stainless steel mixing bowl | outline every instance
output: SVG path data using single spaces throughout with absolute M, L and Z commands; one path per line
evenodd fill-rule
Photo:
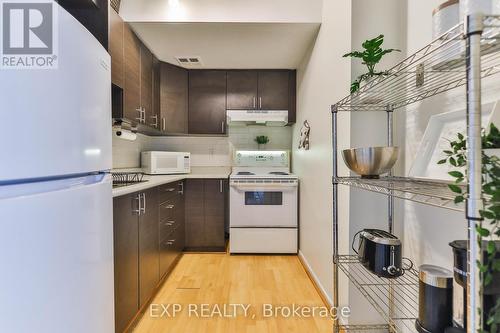
M 361 148 L 343 149 L 343 158 L 349 169 L 365 178 L 377 178 L 381 175 L 389 172 L 397 160 L 399 151 L 399 147 L 365 147 Z

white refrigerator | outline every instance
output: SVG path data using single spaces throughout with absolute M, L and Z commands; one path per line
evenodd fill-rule
M 111 93 L 110 56 L 94 37 L 74 18 L 58 6 L 58 68 L 38 70 L 0 70 L 0 154 L 0 332 L 77 333 L 114 333 L 112 182 L 108 172 L 112 168 L 111 151 Z

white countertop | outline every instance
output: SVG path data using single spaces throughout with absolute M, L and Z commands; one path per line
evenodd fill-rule
M 127 186 L 113 188 L 113 197 L 116 197 L 158 186 L 164 184 L 185 179 L 194 179 L 199 178 L 208 179 L 213 178 L 211 179 L 227 178 L 231 172 L 231 167 L 191 167 L 191 174 L 165 175 L 144 175 L 145 182 Z M 142 172 L 140 168 L 114 169 L 111 172 Z

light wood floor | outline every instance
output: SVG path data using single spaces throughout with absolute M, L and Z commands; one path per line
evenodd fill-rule
M 294 303 L 299 305 L 314 306 L 325 306 L 318 293 L 309 279 L 297 256 L 259 256 L 219 254 L 184 254 L 178 264 L 153 301 L 153 308 L 149 308 L 135 328 L 134 333 L 152 332 L 157 333 L 202 333 L 238 333 L 295 332 L 299 333 L 332 332 L 332 321 L 324 317 L 305 318 L 263 317 L 263 304 L 284 305 L 290 306 Z M 235 318 L 226 317 L 196 318 L 196 313 L 202 314 L 199 306 L 189 314 L 189 304 L 197 305 L 204 303 L 222 306 L 230 303 L 251 304 L 247 318 L 241 308 Z M 160 316 L 161 307 L 154 304 L 162 304 L 166 306 L 173 303 L 181 304 L 182 310 L 174 317 Z M 229 315 L 235 312 L 229 311 L 225 315 Z

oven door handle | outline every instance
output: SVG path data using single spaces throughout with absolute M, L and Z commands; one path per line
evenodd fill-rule
M 247 191 L 279 191 L 283 192 L 288 191 L 292 191 L 296 189 L 298 187 L 297 184 L 266 184 L 244 183 L 240 183 L 236 184 L 232 183 L 231 186 L 232 187 L 238 190 Z

